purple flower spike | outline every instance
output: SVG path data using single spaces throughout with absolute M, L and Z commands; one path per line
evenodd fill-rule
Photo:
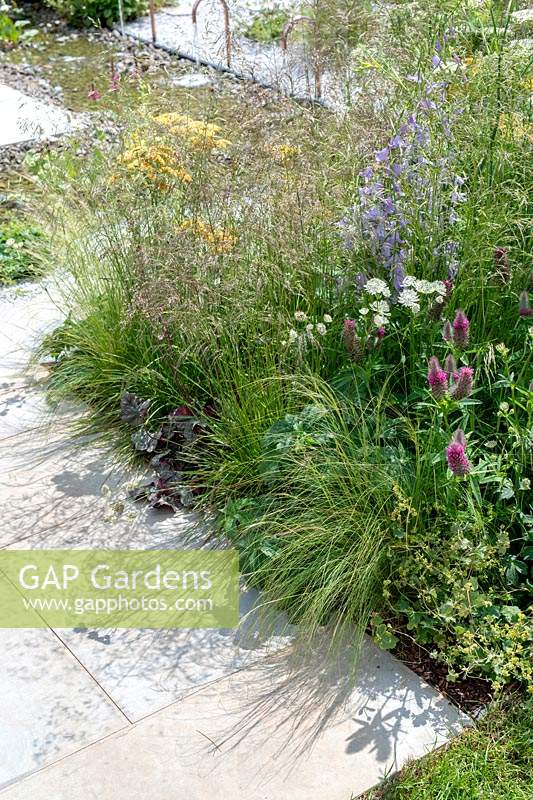
M 459 428 L 454 434 L 450 443 L 446 449 L 446 453 L 448 465 L 453 474 L 459 476 L 467 475 L 470 471 L 471 467 L 466 454 L 466 439 L 463 431 Z
M 469 367 L 461 367 L 455 378 L 456 382 L 451 394 L 455 400 L 461 400 L 467 397 L 472 393 L 474 370 Z
M 529 317 L 533 316 L 533 310 L 530 305 L 529 295 L 526 289 L 520 294 L 519 307 L 519 315 L 522 317 Z
M 446 321 L 443 328 L 442 333 L 442 337 L 444 341 L 449 342 L 453 341 L 453 329 L 452 324 L 448 321 Z
M 395 267 L 393 273 L 393 284 L 394 288 L 398 293 L 402 290 L 405 277 L 406 274 L 404 269 L 400 266 L 401 267 Z
M 448 388 L 448 377 L 445 371 L 441 367 L 437 357 L 434 356 L 429 359 L 427 378 L 433 397 L 438 400 L 445 396 Z
M 458 311 L 453 322 L 453 343 L 459 348 L 464 348 L 468 345 L 469 337 L 469 321 L 468 319 L 462 310 L 458 310 Z

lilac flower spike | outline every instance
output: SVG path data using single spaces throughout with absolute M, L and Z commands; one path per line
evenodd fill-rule
M 459 348 L 464 348 L 468 345 L 469 337 L 469 321 L 468 319 L 462 310 L 458 310 L 453 323 L 453 343 Z
M 529 295 L 526 289 L 520 294 L 519 307 L 519 315 L 522 317 L 529 317 L 533 316 L 533 308 L 530 307 Z
M 443 328 L 442 333 L 442 337 L 444 341 L 449 342 L 453 341 L 453 329 L 452 324 L 448 321 L 446 321 Z
M 438 400 L 445 396 L 448 388 L 448 377 L 445 371 L 441 367 L 437 357 L 434 356 L 429 359 L 427 378 L 433 397 Z
M 461 367 L 455 378 L 455 385 L 452 390 L 451 395 L 455 400 L 461 400 L 467 397 L 472 393 L 473 387 L 473 382 L 474 370 L 469 367 Z
M 448 465 L 453 474 L 457 476 L 462 476 L 467 475 L 470 471 L 471 467 L 466 454 L 466 438 L 462 430 L 458 429 L 454 434 L 450 443 L 446 449 L 446 453 Z

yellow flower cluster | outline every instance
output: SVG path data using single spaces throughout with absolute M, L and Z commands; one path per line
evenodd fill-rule
M 139 172 L 161 189 L 168 189 L 173 181 L 184 183 L 190 183 L 192 179 L 191 175 L 176 162 L 176 153 L 172 148 L 164 144 L 148 144 L 136 138 L 130 146 L 118 157 L 118 162 L 129 171 Z
M 298 148 L 292 145 L 283 142 L 282 144 L 272 145 L 271 150 L 275 158 L 284 166 L 286 166 L 292 162 L 299 152 Z
M 482 625 L 473 630 L 466 630 L 462 628 L 456 642 L 450 645 L 452 655 L 462 660 L 466 664 L 475 663 L 479 658 L 489 665 L 496 676 L 492 683 L 493 690 L 498 691 L 511 682 L 518 679 L 525 684 L 528 692 L 533 693 L 533 665 L 531 661 L 531 649 L 533 637 L 533 622 L 531 617 L 520 611 L 512 622 L 506 622 L 487 617 Z
M 480 61 L 472 56 L 466 56 L 463 60 L 463 64 L 469 71 L 472 76 L 478 73 L 480 69 Z
M 395 484 L 392 490 L 393 494 L 396 499 L 395 507 L 392 511 L 390 516 L 396 522 L 401 523 L 405 516 L 407 522 L 410 517 L 416 517 L 418 513 L 416 509 L 411 504 L 411 500 L 404 495 L 399 485 Z
M 229 252 L 234 248 L 236 241 L 236 236 L 224 229 L 214 227 L 202 220 L 197 219 L 195 220 L 186 220 L 180 225 L 180 230 L 190 231 L 196 236 L 206 242 L 206 243 L 213 254 L 221 254 Z
M 527 122 L 521 114 L 516 112 L 501 114 L 498 126 L 500 131 L 505 138 L 512 139 L 526 139 L 533 142 L 533 126 Z
M 186 141 L 193 149 L 205 151 L 210 151 L 214 149 L 226 149 L 231 145 L 230 141 L 220 137 L 221 127 L 215 124 L 196 120 L 190 117 L 176 113 L 163 113 L 154 118 L 156 122 L 168 129 L 170 133 Z

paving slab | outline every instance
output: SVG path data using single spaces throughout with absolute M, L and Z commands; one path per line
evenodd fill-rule
M 363 662 L 354 688 L 349 679 L 349 654 L 332 661 L 318 644 L 299 662 L 283 653 L 207 687 L 183 700 L 19 783 L 1 795 L 7 800 L 124 800 L 206 800 L 310 800 L 351 800 L 412 758 L 418 758 L 447 740 L 463 723 L 461 715 L 402 665 L 367 641 Z
M 74 127 L 74 118 L 70 113 L 63 109 L 24 94 L 18 90 L 0 83 L 0 116 L 2 123 L 0 130 L 0 146 L 52 138 L 69 132 Z
M 0 788 L 27 774 L 71 753 L 128 725 L 128 721 L 88 674 L 69 653 L 49 629 L 0 629 Z
M 241 626 L 236 629 L 174 629 L 166 630 L 144 629 L 121 630 L 57 629 L 57 634 L 131 721 L 137 721 L 183 698 L 200 687 L 247 667 L 271 653 L 288 645 L 294 631 L 280 615 L 278 620 L 267 622 L 261 612 L 256 610 L 257 596 L 254 592 L 243 592 L 241 596 Z

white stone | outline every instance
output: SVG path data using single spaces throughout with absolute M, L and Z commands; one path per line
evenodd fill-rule
M 36 140 L 48 139 L 66 133 L 72 129 L 73 125 L 72 116 L 66 111 L 56 106 L 42 102 L 6 85 L 0 84 L 0 118 L 2 122 L 0 129 L 0 146 Z
M 189 73 L 172 79 L 172 85 L 177 87 L 190 89 L 201 88 L 211 85 L 213 83 L 213 79 L 208 76 L 201 73 Z

